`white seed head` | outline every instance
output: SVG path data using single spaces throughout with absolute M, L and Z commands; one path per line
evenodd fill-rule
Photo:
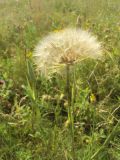
M 77 29 L 67 28 L 69 29 L 65 29 L 58 32 L 52 33 L 47 36 L 37 45 L 35 49 L 34 54 L 35 63 L 37 67 L 37 71 L 38 70 L 45 75 L 47 75 L 51 73 L 52 70 L 52 73 L 58 69 L 62 64 L 71 64 L 79 62 L 84 59 L 89 58 L 97 59 L 101 57 L 102 55 L 101 48 L 101 44 L 97 41 L 96 37 L 92 36 L 89 32 L 81 30 L 82 29 Z

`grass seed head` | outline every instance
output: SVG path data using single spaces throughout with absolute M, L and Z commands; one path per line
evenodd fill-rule
M 52 73 L 57 72 L 60 68 L 60 67 L 65 65 L 68 64 L 73 64 L 82 61 L 83 59 L 90 58 L 97 59 L 101 57 L 102 55 L 101 48 L 101 44 L 97 41 L 96 37 L 92 36 L 89 32 L 79 29 L 67 28 L 69 29 L 65 29 L 59 32 L 55 32 L 50 34 L 43 39 L 36 47 L 34 53 L 34 57 L 37 68 L 37 70 L 41 71 L 45 76 L 50 74 L 52 70 Z

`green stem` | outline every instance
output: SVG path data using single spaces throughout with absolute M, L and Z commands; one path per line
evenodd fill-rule
M 71 95 L 70 77 L 70 66 L 69 63 L 66 67 L 66 71 L 67 79 L 66 78 L 67 82 L 67 92 L 68 106 L 68 118 L 70 121 L 70 128 L 71 132 L 72 144 L 72 152 L 73 160 L 75 160 L 75 156 L 74 141 L 74 98 L 73 94 L 74 96 L 73 92 Z
M 71 93 L 70 80 L 70 66 L 71 65 L 67 64 L 66 68 L 66 72 L 67 78 L 66 76 L 67 80 L 66 78 L 67 84 L 66 83 L 67 87 L 66 90 L 67 88 L 67 93 L 68 105 L 71 106 Z

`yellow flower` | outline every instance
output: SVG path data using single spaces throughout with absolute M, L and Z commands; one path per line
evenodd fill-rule
M 95 103 L 97 101 L 96 96 L 92 93 L 90 96 L 90 101 L 91 103 Z
M 62 100 L 63 99 L 65 95 L 62 93 L 60 96 L 60 100 Z
M 66 120 L 64 124 L 65 128 L 69 127 L 70 123 L 70 122 L 69 118 L 68 120 Z
M 26 58 L 31 58 L 33 54 L 31 53 L 33 52 L 29 52 L 27 53 L 26 54 Z

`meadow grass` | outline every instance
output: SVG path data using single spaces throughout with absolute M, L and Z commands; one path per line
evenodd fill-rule
M 119 38 L 120 40 L 120 23 L 119 19 L 120 15 L 120 0 L 73 0 L 75 1 L 67 0 L 62 1 L 60 0 L 11 0 L 7 1 L 0 1 L 0 160 L 85 160 L 120 160 L 120 77 L 120 57 L 119 53 L 120 47 Z M 75 70 L 75 88 L 72 89 L 72 94 L 75 96 L 72 100 L 74 107 L 74 120 L 72 120 L 72 131 L 71 128 L 71 123 L 68 118 L 68 105 L 67 96 L 65 91 L 66 83 L 64 76 L 57 74 L 53 74 L 51 78 L 47 79 L 36 72 L 36 67 L 33 62 L 33 50 L 38 42 L 51 31 L 56 32 L 67 27 L 80 27 L 85 30 L 89 30 L 102 42 L 104 57 L 101 62 L 87 59 L 76 65 Z M 71 136 L 73 133 L 74 128 L 74 145 Z

